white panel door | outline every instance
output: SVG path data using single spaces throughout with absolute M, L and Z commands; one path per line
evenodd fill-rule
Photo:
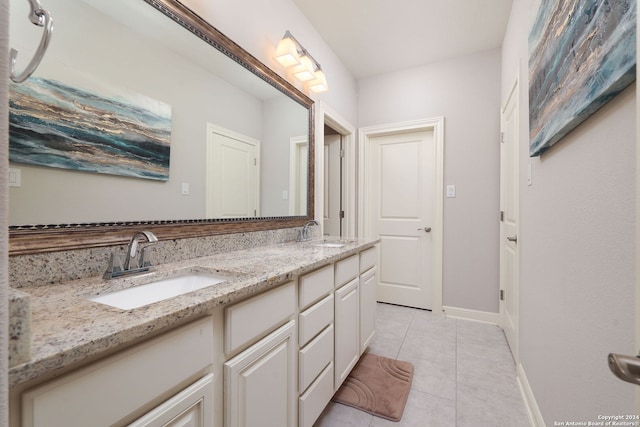
M 341 135 L 326 135 L 324 143 L 324 234 L 331 236 L 341 236 L 341 222 L 340 218 L 341 202 L 341 167 L 340 148 Z
M 436 149 L 432 130 L 417 132 L 396 134 L 371 138 L 370 176 L 371 194 L 372 235 L 381 237 L 380 247 L 378 301 L 426 309 L 432 309 L 433 279 L 433 243 L 431 230 L 434 213 L 434 206 L 436 178 Z
M 501 177 L 501 314 L 501 323 L 511 350 L 515 360 L 518 361 L 518 264 L 519 257 L 518 250 L 518 220 L 519 214 L 518 203 L 518 188 L 519 182 L 518 175 L 518 86 L 517 81 L 502 110 Z
M 247 137 L 210 128 L 208 137 L 207 154 L 207 188 L 206 213 L 208 218 L 221 218 L 252 217 L 259 216 L 259 143 Z

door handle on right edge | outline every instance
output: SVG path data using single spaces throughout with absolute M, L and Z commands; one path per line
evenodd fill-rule
M 517 244 L 518 239 L 517 236 L 518 235 L 515 235 L 511 237 L 507 237 L 507 240 L 511 242 L 513 242 Z
M 611 370 L 619 379 L 638 385 L 640 385 L 640 356 L 630 356 L 610 353 L 608 356 L 608 363 Z

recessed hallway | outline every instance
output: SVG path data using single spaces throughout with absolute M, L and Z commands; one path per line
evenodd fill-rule
M 393 427 L 434 427 L 438 426 L 449 427 L 509 427 L 530 426 L 527 414 L 516 379 L 516 369 L 502 330 L 494 325 L 449 318 L 427 311 L 378 303 L 377 334 L 369 350 L 373 353 L 412 362 L 415 368 L 411 390 L 402 420 L 398 423 L 385 420 L 346 406 L 331 402 L 316 423 L 314 427 Z

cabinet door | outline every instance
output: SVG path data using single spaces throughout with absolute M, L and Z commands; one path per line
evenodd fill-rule
M 335 292 L 335 318 L 334 322 L 335 334 L 335 382 L 334 387 L 336 391 L 348 375 L 359 359 L 360 351 L 359 335 L 358 335 L 360 319 L 359 318 L 359 279 L 356 278 Z
M 295 321 L 292 320 L 277 330 L 224 364 L 225 390 L 225 427 L 294 427 L 296 423 L 296 402 L 297 396 L 296 377 L 297 367 L 296 356 L 297 350 Z
M 173 397 L 133 423 L 128 427 L 207 427 L 213 425 L 213 375 L 209 374 Z
M 360 276 L 360 354 L 364 353 L 371 341 L 375 333 L 376 303 L 377 305 L 377 281 L 376 268 L 374 267 L 369 270 Z

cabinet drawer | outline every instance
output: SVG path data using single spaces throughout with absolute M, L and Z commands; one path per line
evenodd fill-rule
M 321 374 L 318 378 L 299 399 L 299 427 L 311 427 L 320 415 L 330 400 L 333 395 L 333 364 L 331 363 Z
M 365 250 L 360 253 L 360 273 L 364 272 L 371 268 L 376 264 L 377 260 L 377 247 L 373 247 Z
M 299 390 L 303 391 L 309 386 L 327 364 L 333 360 L 334 346 L 334 329 L 332 324 L 326 329 L 299 352 Z
M 290 282 L 275 289 L 256 296 L 227 308 L 225 312 L 225 353 L 229 354 L 248 342 L 272 330 L 294 313 L 296 308 L 294 283 Z
M 354 255 L 340 261 L 336 262 L 335 267 L 335 282 L 336 288 L 339 287 L 348 282 L 357 276 L 359 272 L 359 255 Z
M 318 334 L 322 330 L 332 322 L 334 311 L 334 297 L 332 293 L 330 295 L 300 314 L 299 317 L 299 342 L 300 346 L 304 346 L 307 342 Z
M 53 427 L 112 425 L 201 371 L 213 362 L 213 323 L 211 318 L 207 317 L 113 356 L 27 392 L 23 396 L 23 426 L 36 427 L 40 426 Z
M 333 265 L 328 265 L 320 269 L 300 277 L 299 304 L 302 310 L 325 295 L 334 290 L 334 282 Z

